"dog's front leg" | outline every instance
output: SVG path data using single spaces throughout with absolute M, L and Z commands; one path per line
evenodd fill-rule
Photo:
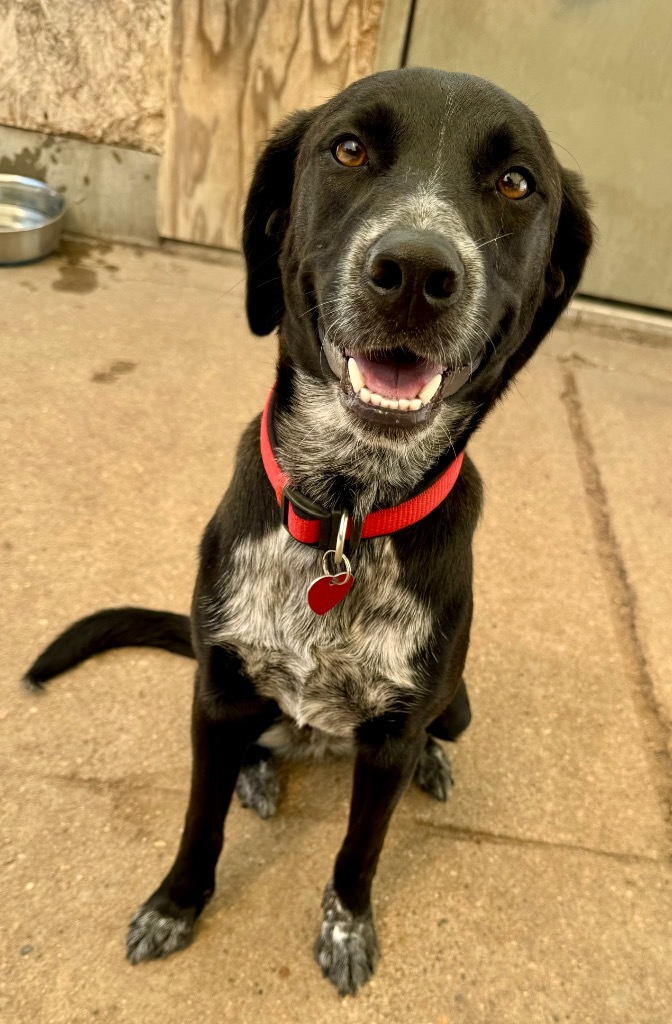
M 374 972 L 379 953 L 371 906 L 371 888 L 379 857 L 395 806 L 411 778 L 426 739 L 424 728 L 419 731 L 399 730 L 398 724 L 387 718 L 379 718 L 358 729 L 352 796 L 347 834 L 335 862 L 333 879 L 325 889 L 322 902 L 324 914 L 320 933 L 315 945 L 315 956 L 324 974 L 337 988 L 341 995 L 354 993 Z
M 192 772 L 190 798 L 180 846 L 173 866 L 159 887 L 139 909 L 130 923 L 127 941 L 127 957 L 133 963 L 166 956 L 186 946 L 190 941 L 195 920 L 214 891 L 216 865 L 223 843 L 223 825 L 246 749 L 269 725 L 279 713 L 277 706 L 256 696 L 251 685 L 238 671 L 236 664 L 222 666 L 220 658 L 208 658 L 208 664 L 197 673 L 192 713 Z M 223 681 L 212 676 L 213 661 L 228 671 Z

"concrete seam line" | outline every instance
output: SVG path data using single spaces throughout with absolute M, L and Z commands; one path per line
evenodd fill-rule
M 637 625 L 637 598 L 629 577 L 613 526 L 607 497 L 590 437 L 579 394 L 575 371 L 566 364 L 560 364 L 563 383 L 561 396 L 566 411 L 596 542 L 596 549 L 607 588 L 611 613 L 626 669 L 634 685 L 632 690 L 636 709 L 642 723 L 645 746 L 663 813 L 668 839 L 668 856 L 672 856 L 672 758 L 670 753 L 671 725 L 658 700 Z
M 572 350 L 568 352 L 554 357 L 561 364 L 569 364 L 569 367 L 594 369 L 602 373 L 618 373 L 623 371 L 618 367 L 613 366 L 606 362 L 599 362 L 586 356 L 583 352 Z M 628 371 L 630 376 L 641 380 L 651 380 L 659 384 L 661 380 L 660 375 L 651 372 Z
M 414 823 L 420 827 L 431 829 L 452 840 L 459 842 L 511 847 L 522 849 L 529 848 L 604 858 L 629 865 L 658 865 L 665 864 L 666 860 L 655 856 L 624 851 L 609 850 L 598 847 L 592 847 L 577 843 L 545 840 L 531 837 L 517 836 L 458 826 L 448 823 L 440 823 L 414 818 Z

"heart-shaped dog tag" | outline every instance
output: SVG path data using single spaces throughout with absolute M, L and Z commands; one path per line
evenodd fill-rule
M 325 553 L 322 560 L 323 575 L 314 580 L 308 588 L 307 597 L 309 606 L 315 614 L 322 615 L 329 611 L 345 597 L 351 589 L 354 581 L 349 560 L 342 552 L 342 545 L 338 558 L 335 550 L 330 550 Z M 334 556 L 334 566 L 336 570 L 342 560 L 345 565 L 346 572 L 335 571 L 332 575 L 328 571 L 329 556 Z
M 347 571 L 336 575 L 324 575 L 314 580 L 310 585 L 307 592 L 308 604 L 315 614 L 322 615 L 329 611 L 349 593 L 354 583 L 354 576 Z

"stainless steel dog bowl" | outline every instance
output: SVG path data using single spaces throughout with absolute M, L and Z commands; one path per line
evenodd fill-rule
M 63 196 L 45 184 L 35 179 L 9 174 L 0 174 L 0 264 L 18 264 L 35 260 L 47 255 L 55 249 L 59 241 L 66 204 Z

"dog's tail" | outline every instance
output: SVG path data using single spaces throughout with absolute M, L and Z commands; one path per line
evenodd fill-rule
M 75 622 L 54 640 L 39 656 L 25 675 L 24 682 L 31 689 L 41 689 L 46 682 L 94 655 L 114 648 L 136 646 L 159 648 L 191 658 L 195 657 L 190 637 L 190 621 L 188 616 L 170 612 L 131 607 L 101 610 Z

